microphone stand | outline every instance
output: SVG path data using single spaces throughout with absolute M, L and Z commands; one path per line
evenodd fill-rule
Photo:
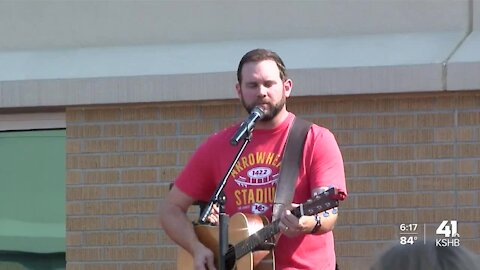
M 203 211 L 201 215 L 199 223 L 205 224 L 208 216 L 213 206 L 216 202 L 219 206 L 219 270 L 226 270 L 226 257 L 228 250 L 228 221 L 229 217 L 225 212 L 224 205 L 225 207 L 226 198 L 223 190 L 226 184 L 227 180 L 229 176 L 233 170 L 240 157 L 247 145 L 250 141 L 252 136 L 253 126 L 252 129 L 246 131 L 244 141 L 236 155 L 227 172 L 211 197 L 208 204 Z

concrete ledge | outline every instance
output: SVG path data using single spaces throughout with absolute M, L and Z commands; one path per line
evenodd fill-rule
M 480 31 L 473 31 L 451 58 L 448 63 L 447 80 L 447 89 L 452 90 L 469 90 L 480 89 Z
M 329 38 L 278 40 L 258 40 L 196 44 L 171 46 L 78 49 L 80 50 L 0 53 L 0 60 L 0 76 L 0 108 L 63 106 L 141 102 L 160 102 L 225 99 L 237 98 L 234 90 L 236 65 L 243 54 L 252 48 L 263 47 L 277 51 L 284 59 L 294 81 L 295 96 L 398 92 L 447 90 L 444 75 L 444 63 L 464 38 L 465 33 L 453 32 L 437 32 L 378 35 L 350 36 Z
M 294 95 L 298 96 L 319 95 L 356 94 L 379 93 L 420 92 L 427 91 L 437 91 L 443 88 L 441 77 L 442 77 L 442 64 L 420 64 L 418 65 L 363 67 L 319 69 L 295 70 L 291 73 L 294 80 Z
M 223 73 L 145 76 L 109 78 L 74 79 L 3 82 L 0 91 L 0 104 L 3 108 L 22 107 L 64 106 L 129 103 L 186 101 L 199 100 L 217 100 L 237 98 L 234 88 L 235 77 L 232 72 Z M 300 96 L 400 92 L 433 91 L 442 89 L 442 64 L 426 64 L 424 65 L 373 67 L 315 69 L 301 69 L 291 70 L 290 75 L 294 81 L 294 96 Z M 418 78 L 421 73 L 421 79 Z

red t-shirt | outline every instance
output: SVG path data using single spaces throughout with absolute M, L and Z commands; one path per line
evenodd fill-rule
M 230 175 L 224 190 L 226 197 L 225 211 L 229 215 L 239 212 L 265 215 L 267 218 L 271 219 L 276 183 L 279 178 L 281 159 L 288 133 L 288 129 L 295 116 L 290 113 L 287 119 L 280 125 L 273 129 L 257 129 L 252 132 L 252 138 Z M 343 161 L 338 145 L 332 133 L 323 127 L 312 125 L 307 135 L 293 200 L 294 203 L 302 203 L 311 197 L 312 189 L 320 187 L 336 187 L 344 198 L 347 192 L 346 188 Z M 184 169 L 175 181 L 175 185 L 182 191 L 197 200 L 208 201 L 216 189 L 217 185 L 223 178 L 235 156 L 242 142 L 237 146 L 230 146 L 230 140 L 239 125 L 235 125 L 212 135 L 197 149 Z M 277 269 L 320 269 L 331 270 L 335 269 L 335 257 L 333 233 L 329 232 L 321 235 L 312 235 L 308 234 L 290 238 L 283 235 L 279 238 L 275 248 L 275 261 Z

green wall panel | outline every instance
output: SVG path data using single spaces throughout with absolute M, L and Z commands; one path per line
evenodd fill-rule
M 46 253 L 65 251 L 65 130 L 41 130 L 39 131 L 5 132 L 0 132 L 0 250 Z

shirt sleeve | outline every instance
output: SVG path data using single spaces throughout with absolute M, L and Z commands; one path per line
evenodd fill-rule
M 306 150 L 311 152 L 306 154 L 310 157 L 310 168 L 308 172 L 310 180 L 310 189 L 321 187 L 334 187 L 338 189 L 338 199 L 342 200 L 346 198 L 347 194 L 344 166 L 342 155 L 334 135 L 327 129 L 316 126 L 315 125 L 307 137 L 306 145 L 309 146 Z
M 210 140 L 207 140 L 199 146 L 178 176 L 175 181 L 175 186 L 188 195 L 197 200 L 204 201 L 208 201 L 215 188 L 215 183 L 212 167 L 211 157 L 208 156 L 212 153 Z

